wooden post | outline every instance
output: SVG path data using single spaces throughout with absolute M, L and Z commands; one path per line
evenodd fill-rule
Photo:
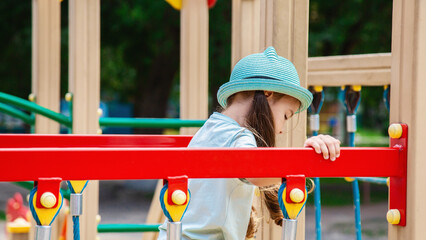
M 231 61 L 232 65 L 232 69 L 238 61 L 242 58 L 248 55 L 259 52 L 261 48 L 260 43 L 260 0 L 233 0 L 232 3 L 232 57 Z
M 252 53 L 261 52 L 269 46 L 274 46 L 279 54 L 293 62 L 298 72 L 303 87 L 307 87 L 308 36 L 308 27 L 309 5 L 308 0 L 266 0 L 262 1 L 252 0 L 233 0 L 232 55 L 232 65 L 234 66 L 238 60 Z M 306 111 L 291 121 L 287 127 L 289 133 L 277 138 L 277 146 L 284 147 L 302 147 L 306 137 Z M 254 203 L 260 210 L 260 215 L 265 216 L 262 221 L 255 239 L 281 239 L 281 227 L 277 226 L 269 219 L 268 212 L 256 196 Z M 299 215 L 298 232 L 298 239 L 304 239 L 304 211 Z
M 180 59 L 181 63 L 180 67 L 181 71 L 180 80 L 180 119 L 206 119 L 208 116 L 208 36 L 209 22 L 207 1 L 191 0 L 183 0 L 181 12 L 181 46 Z M 195 134 L 198 128 L 181 128 L 181 134 Z
M 61 31 L 61 1 L 39 0 L 33 0 L 32 3 L 32 92 L 35 96 L 35 102 L 40 105 L 56 112 L 60 112 L 60 53 Z M 42 134 L 58 134 L 60 125 L 56 122 L 40 115 L 36 115 L 35 133 Z M 60 214 L 57 219 L 52 225 L 52 230 L 51 239 L 56 240 L 58 239 L 63 221 L 63 214 Z M 31 223 L 32 227 L 29 234 L 29 239 L 33 239 L 35 222 L 34 219 Z
M 180 59 L 181 63 L 180 68 L 180 119 L 208 119 L 208 31 L 209 29 L 207 1 L 191 0 L 183 0 L 181 12 L 181 46 Z M 163 184 L 159 182 L 152 202 L 150 208 L 146 222 L 150 224 L 164 223 L 165 218 L 158 201 L 158 197 Z M 194 135 L 199 128 L 181 128 L 180 133 L 184 135 Z M 152 240 L 157 239 L 158 234 L 148 233 L 144 233 L 142 240 Z
M 32 3 L 32 85 L 32 91 L 36 97 L 36 103 L 53 111 L 59 112 L 60 108 L 60 32 L 60 1 L 40 0 L 33 0 Z M 36 115 L 36 123 L 35 127 L 36 133 L 59 133 L 59 124 L 40 115 Z
M 295 66 L 299 75 L 300 81 L 302 87 L 307 87 L 307 72 L 308 50 L 308 34 L 309 0 L 270 0 L 268 1 L 263 1 L 261 7 L 261 12 L 263 16 L 261 19 L 262 23 L 261 32 L 261 44 L 265 48 L 268 46 L 274 46 L 278 54 L 290 60 Z M 286 126 L 288 132 L 282 135 L 277 137 L 277 147 L 302 147 L 306 138 L 306 111 L 292 119 Z M 263 232 L 263 239 L 279 239 L 281 236 L 281 228 L 271 223 L 269 225 L 269 233 Z M 305 226 L 304 221 L 305 215 L 304 211 L 299 215 L 298 222 L 297 240 L 305 239 Z M 265 227 L 268 225 L 264 223 Z
M 96 134 L 99 128 L 99 123 L 97 111 L 99 107 L 100 97 L 100 0 L 70 0 L 69 7 L 69 89 L 73 96 L 73 133 L 78 134 Z M 83 203 L 83 214 L 80 218 L 81 240 L 92 240 L 97 238 L 97 226 L 96 217 L 98 213 L 98 193 L 99 181 L 90 181 L 83 194 L 84 198 Z M 72 222 L 69 218 L 69 229 L 68 233 L 72 233 Z M 68 234 L 68 238 L 72 240 L 72 235 Z
M 426 141 L 426 127 L 425 123 L 426 115 L 426 95 L 424 92 L 426 88 L 426 2 L 421 0 L 393 0 L 392 52 L 390 122 L 402 122 L 408 124 L 409 131 L 408 148 L 408 175 L 407 210 L 407 227 L 402 227 L 390 225 L 388 235 L 390 240 L 417 239 L 424 239 L 424 216 L 426 216 L 426 206 L 423 201 L 426 197 L 426 190 L 423 185 L 426 181 L 424 173 L 426 166 L 424 159 L 426 152 L 424 145 Z

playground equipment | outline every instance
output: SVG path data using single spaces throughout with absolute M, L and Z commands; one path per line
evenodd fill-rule
M 34 113 L 44 116 L 65 126 L 69 129 L 69 133 L 72 133 L 73 118 L 72 107 L 73 106 L 72 99 L 72 94 L 68 93 L 65 98 L 68 103 L 70 116 L 66 116 L 43 107 L 33 102 L 0 92 L 0 111 L 22 120 L 31 126 L 34 126 L 35 122 Z M 99 120 L 99 126 L 110 127 L 132 127 L 155 128 L 174 128 L 178 129 L 182 127 L 200 127 L 204 124 L 205 120 L 193 120 L 152 118 L 119 118 L 101 117 Z M 34 114 L 28 114 L 16 108 L 9 106 L 10 105 L 29 111 Z
M 232 64 L 248 54 L 261 51 L 267 46 L 274 45 L 279 54 L 292 61 L 298 70 L 302 86 L 337 86 L 348 85 L 377 86 L 392 85 L 390 103 L 390 122 L 406 122 L 411 128 L 409 154 L 407 200 L 409 204 L 407 210 L 407 227 L 389 226 L 389 239 L 422 239 L 424 234 L 421 217 L 426 213 L 426 207 L 421 201 L 426 197 L 424 189 L 418 187 L 424 180 L 423 173 L 426 166 L 420 158 L 426 154 L 422 145 L 425 141 L 426 127 L 421 120 L 426 117 L 421 103 L 426 101 L 425 96 L 422 92 L 425 86 L 422 76 L 426 76 L 425 55 L 418 53 L 426 50 L 426 26 L 423 20 L 426 13 L 426 2 L 418 0 L 394 0 L 392 25 L 392 54 L 373 54 L 369 55 L 325 57 L 308 59 L 308 17 L 309 1 L 305 0 L 233 0 L 232 19 L 233 23 L 232 40 Z M 69 36 L 70 48 L 69 85 L 74 99 L 73 132 L 79 134 L 95 134 L 99 128 L 97 110 L 99 106 L 100 64 L 100 1 L 96 0 L 78 1 L 73 0 L 69 2 L 70 29 Z M 181 13 L 181 119 L 207 119 L 208 26 L 208 7 L 206 1 L 185 0 Z M 39 105 L 58 112 L 59 97 L 60 17 L 60 1 L 34 1 L 33 27 L 33 92 Z M 82 232 L 82 238 L 96 239 L 97 191 L 97 181 L 91 181 L 84 193 L 90 200 L 84 201 L 84 214 L 80 222 L 87 227 Z M 305 134 L 305 124 L 298 124 L 296 128 L 297 133 L 278 140 L 278 146 L 302 146 Z M 54 133 L 59 130 L 49 120 L 39 117 L 36 121 L 35 133 Z M 270 226 L 264 222 L 265 227 L 258 232 L 257 237 L 261 239 L 275 239 L 280 229 Z M 299 217 L 298 232 L 297 239 L 303 239 L 303 210 Z M 148 222 L 158 223 L 162 221 L 154 211 L 148 215 Z M 193 133 L 194 129 L 183 129 L 186 134 Z M 307 118 L 303 115 L 300 120 L 304 123 Z M 51 21 L 42 21 L 45 17 Z M 144 239 L 153 237 L 144 235 Z
M 100 118 L 100 125 L 151 127 L 166 127 L 171 128 L 175 127 L 196 126 L 200 126 L 205 122 L 202 120 L 191 120 L 169 119 L 143 119 L 121 118 Z M 311 130 L 313 130 L 313 135 L 317 135 L 319 128 L 319 112 L 323 103 L 324 94 L 322 86 L 316 86 L 311 88 L 315 99 L 310 107 L 310 112 L 316 114 L 311 114 L 310 120 Z M 361 240 L 360 211 L 359 189 L 357 185 L 357 180 L 386 184 L 386 179 L 376 178 L 349 178 L 346 179 L 354 185 L 354 200 L 357 238 Z M 342 87 L 343 95 L 349 112 L 354 114 L 359 102 L 360 85 L 353 87 Z M 52 112 L 39 106 L 34 103 L 2 93 L 0 93 L 0 100 L 9 103 L 15 103 L 19 106 L 23 106 L 29 110 L 35 108 L 41 113 L 48 112 Z M 316 231 L 317 239 L 321 239 L 321 216 L 320 187 L 319 178 L 314 179 L 316 187 L 314 194 L 316 213 Z M 125 231 L 145 231 L 150 228 L 140 224 L 130 227 L 123 225 L 110 225 L 111 229 L 107 230 L 105 226 L 97 226 L 104 231 Z M 347 128 L 350 135 L 350 146 L 354 146 L 354 132 L 356 129 L 356 124 L 355 115 L 353 114 L 347 117 L 348 121 Z M 72 96 L 67 93 L 66 100 L 72 104 Z M 79 224 L 74 224 L 75 228 Z M 385 90 L 384 95 L 387 93 Z M 44 116 L 50 116 L 46 114 Z M 14 111 L 19 111 L 15 109 Z M 61 114 L 53 113 L 59 115 Z M 67 118 L 72 119 L 72 117 Z
M 166 179 L 167 182 L 162 199 L 164 204 L 170 204 L 167 209 L 170 219 L 178 222 L 184 213 L 181 208 L 175 216 L 171 205 L 188 207 L 189 201 L 186 182 L 185 174 L 190 178 L 285 177 L 287 182 L 280 189 L 282 198 L 280 204 L 287 219 L 296 219 L 306 201 L 307 194 L 300 190 L 305 189 L 304 177 L 340 177 L 344 176 L 379 177 L 391 177 L 389 205 L 390 207 L 389 218 L 393 224 L 405 226 L 406 210 L 406 182 L 407 126 L 398 124 L 390 126 L 391 148 L 342 148 L 340 161 L 333 162 L 325 160 L 310 148 L 288 149 L 284 148 L 234 149 L 196 149 L 180 148 L 187 144 L 191 137 L 177 136 L 126 136 L 42 135 L 0 135 L 0 156 L 6 168 L 11 159 L 17 159 L 27 166 L 21 173 L 6 172 L 0 176 L 0 181 L 23 181 L 32 180 L 37 181 L 37 186 L 32 190 L 30 207 L 38 224 L 37 240 L 50 240 L 50 225 L 59 210 L 62 200 L 59 190 L 60 180 L 153 179 Z M 293 239 L 295 231 L 295 221 L 286 221 L 284 239 Z M 56 163 L 58 159 L 72 163 L 66 171 Z M 171 227 L 177 231 L 169 231 L 175 234 L 169 239 L 178 239 L 179 223 Z M 164 159 L 165 164 L 160 166 L 150 161 L 155 158 Z M 261 155 L 267 163 L 256 161 Z M 286 161 L 282 160 L 279 156 L 286 156 Z M 191 163 L 197 158 L 197 166 Z M 231 168 L 236 164 L 240 168 Z M 80 190 L 86 184 L 81 183 Z M 363 166 L 373 166 L 369 169 Z M 120 162 L 115 161 L 120 158 Z

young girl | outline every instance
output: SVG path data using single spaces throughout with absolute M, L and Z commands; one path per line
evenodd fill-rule
M 300 82 L 295 68 L 291 62 L 277 54 L 272 46 L 261 53 L 249 55 L 238 62 L 231 73 L 230 81 L 222 86 L 217 93 L 218 102 L 225 109 L 220 113 L 216 112 L 211 115 L 204 125 L 194 136 L 188 147 L 274 147 L 276 135 L 283 134 L 286 121 L 294 115 L 303 111 L 311 104 L 312 94 L 306 89 L 300 86 Z M 240 179 L 233 179 L 189 179 L 188 186 L 191 192 L 191 200 L 186 213 L 182 219 L 183 239 L 213 239 L 240 240 L 253 237 L 256 231 L 255 213 L 252 209 L 253 196 L 256 186 L 260 187 L 262 198 L 268 208 L 271 218 L 280 226 L 283 216 L 279 207 L 277 193 L 281 182 L 280 178 L 256 178 Z M 323 157 L 334 161 L 340 155 L 340 142 L 329 136 L 321 135 L 307 139 L 304 147 L 313 147 L 318 154 L 322 153 Z M 159 240 L 166 240 L 167 231 L 167 220 L 160 228 Z

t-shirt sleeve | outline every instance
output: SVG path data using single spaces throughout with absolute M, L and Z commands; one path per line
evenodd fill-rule
M 235 147 L 240 148 L 238 147 L 246 148 L 257 147 L 255 138 L 254 137 L 252 133 L 248 130 L 245 129 L 240 132 L 239 132 L 235 138 L 235 143 L 234 141 L 233 147 Z

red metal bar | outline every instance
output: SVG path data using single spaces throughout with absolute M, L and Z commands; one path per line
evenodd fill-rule
M 172 195 L 175 190 L 180 190 L 184 192 L 186 194 L 188 190 L 188 177 L 186 176 L 179 176 L 175 177 L 169 177 L 168 179 L 164 179 L 163 182 L 166 180 L 168 184 L 168 196 L 167 201 L 169 205 L 176 205 L 172 200 Z M 187 200 L 182 204 L 182 205 L 187 203 Z
M 39 148 L 58 147 L 62 148 L 77 147 L 83 147 L 87 148 L 94 147 L 128 147 L 126 148 L 137 147 L 187 147 L 193 136 L 182 136 L 160 135 L 63 135 L 58 135 L 50 134 L 52 135 L 32 134 L 0 134 L 0 148 Z
M 49 192 L 55 195 L 56 199 L 59 199 L 60 186 L 62 179 L 58 178 L 39 178 L 37 182 L 37 192 L 36 207 L 41 209 L 43 208 L 47 208 L 41 204 L 41 200 L 40 200 L 42 196 L 45 192 Z M 51 207 L 53 208 L 57 207 L 59 201 L 56 201 L 55 205 Z
M 306 182 L 305 177 L 304 175 L 290 175 L 286 176 L 286 186 L 287 192 L 285 201 L 288 203 L 296 203 L 291 200 L 290 195 L 291 191 L 296 188 L 300 189 L 304 194 L 305 192 L 305 187 L 306 189 L 305 180 Z M 306 196 L 304 196 L 302 202 L 305 200 Z
M 389 193 L 389 209 L 395 209 L 399 210 L 401 218 L 400 219 L 399 226 L 406 226 L 407 200 L 407 160 L 408 126 L 405 124 L 401 124 L 402 128 L 402 136 L 398 139 L 391 138 L 390 145 L 398 149 L 398 159 L 401 164 L 401 168 L 402 176 L 390 176 Z
M 268 148 L 226 149 L 169 148 L 63 148 L 0 148 L 0 165 L 3 170 L 0 174 L 0 181 L 17 181 L 36 180 L 40 177 L 59 177 L 65 180 L 90 180 L 95 179 L 102 180 L 125 179 L 165 179 L 170 176 L 177 176 L 186 175 L 190 178 L 222 178 L 249 177 L 253 178 L 274 177 L 302 174 L 308 177 L 342 177 L 346 176 L 363 177 L 404 177 L 404 163 L 399 158 L 399 149 L 395 148 L 342 148 L 340 156 L 336 161 L 325 160 L 311 148 Z M 14 171 L 18 162 L 22 167 L 19 171 Z

